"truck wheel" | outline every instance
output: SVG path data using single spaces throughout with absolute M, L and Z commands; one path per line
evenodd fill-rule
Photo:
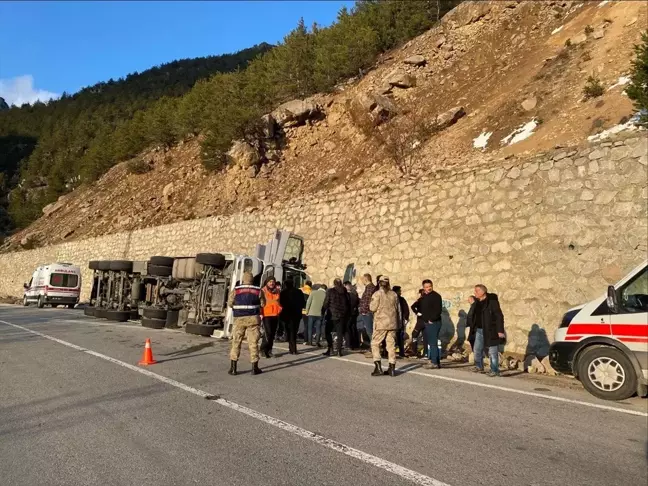
M 165 326 L 166 321 L 162 319 L 146 318 L 142 317 L 141 322 L 142 326 L 145 327 L 153 329 L 163 329 Z
M 148 273 L 150 276 L 167 277 L 172 275 L 172 267 L 149 264 L 148 267 Z
M 223 254 L 216 253 L 198 253 L 195 258 L 196 263 L 215 267 L 220 269 L 224 268 L 226 264 L 226 260 Z
M 109 270 L 116 271 L 121 271 L 132 272 L 133 265 L 133 261 L 118 260 L 116 261 L 110 261 L 109 264 Z
M 185 324 L 185 332 L 191 334 L 203 336 L 210 336 L 214 333 L 215 326 L 211 326 L 189 323 Z
M 130 311 L 109 310 L 105 310 L 105 317 L 109 320 L 119 322 L 127 322 L 130 316 Z
M 37 303 L 37 307 L 42 309 L 44 306 L 44 300 L 42 295 L 41 294 L 38 298 Z
M 103 308 L 95 308 L 95 317 L 100 318 L 106 318 L 108 310 Z
M 86 306 L 84 309 L 84 315 L 94 317 L 95 315 L 95 308 L 90 306 Z
M 97 264 L 97 270 L 100 270 L 105 271 L 110 269 L 110 261 L 106 261 L 108 260 L 104 261 L 98 261 Z
M 578 358 L 578 376 L 586 390 L 596 397 L 607 400 L 623 400 L 632 396 L 637 391 L 637 379 L 634 368 L 628 357 L 622 351 L 610 346 L 599 346 L 586 349 Z
M 175 259 L 171 257 L 161 256 L 152 256 L 149 260 L 149 264 L 159 266 L 172 267 Z
M 145 307 L 142 311 L 142 317 L 149 318 L 166 320 L 167 316 L 167 311 L 163 309 L 153 308 L 149 307 Z
M 135 321 L 140 319 L 140 317 L 139 313 L 137 309 L 129 311 L 130 315 L 129 320 L 131 320 Z
M 99 270 L 99 261 L 89 261 L 88 268 L 94 270 Z

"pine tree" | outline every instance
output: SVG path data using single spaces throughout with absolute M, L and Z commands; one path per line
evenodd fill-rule
M 642 34 L 642 42 L 634 47 L 636 56 L 632 63 L 632 70 L 630 78 L 630 83 L 626 90 L 628 97 L 633 100 L 636 108 L 640 113 L 640 124 L 648 127 L 648 30 Z

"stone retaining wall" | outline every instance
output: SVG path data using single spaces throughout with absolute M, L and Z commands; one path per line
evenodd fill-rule
M 475 283 L 483 283 L 500 296 L 509 336 L 508 351 L 543 355 L 565 309 L 594 298 L 647 256 L 647 139 L 644 131 L 630 137 L 575 149 L 564 149 L 523 161 L 502 161 L 491 167 L 441 174 L 415 181 L 389 181 L 379 178 L 364 180 L 364 187 L 348 188 L 343 186 L 330 193 L 295 200 L 291 206 L 276 204 L 269 208 L 251 208 L 236 215 L 195 220 L 13 253 L 0 255 L 0 294 L 22 295 L 22 286 L 36 265 L 56 261 L 72 262 L 84 266 L 84 295 L 88 294 L 90 278 L 87 261 L 97 259 L 146 259 L 152 255 L 192 255 L 201 251 L 252 252 L 256 243 L 270 240 L 276 227 L 291 230 L 305 237 L 305 261 L 315 281 L 329 283 L 336 275 L 341 277 L 347 264 L 355 263 L 359 273 L 388 274 L 394 284 L 402 285 L 405 297 L 411 302 L 423 278 L 432 278 L 448 309 L 443 332 L 446 339 L 465 325 L 466 300 Z

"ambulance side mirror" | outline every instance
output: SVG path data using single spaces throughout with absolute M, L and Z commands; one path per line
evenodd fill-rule
M 26 283 L 23 283 L 23 287 L 26 291 L 29 287 L 30 286 Z
M 613 313 L 617 313 L 618 309 L 617 300 L 617 295 L 614 286 L 610 286 L 608 287 L 607 296 L 607 303 L 609 310 Z

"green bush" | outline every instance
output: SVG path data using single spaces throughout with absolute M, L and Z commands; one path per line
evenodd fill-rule
M 128 172 L 132 174 L 144 174 L 150 171 L 151 169 L 150 165 L 143 160 L 139 158 L 132 160 L 128 162 L 126 167 Z
M 632 62 L 632 69 L 630 77 L 630 82 L 626 90 L 627 95 L 634 103 L 635 107 L 640 113 L 640 124 L 648 127 L 648 30 L 642 34 L 642 42 L 634 47 L 635 53 L 635 58 Z
M 589 99 L 598 97 L 603 95 L 605 90 L 599 78 L 594 76 L 590 75 L 587 80 L 585 85 L 583 89 L 583 92 L 585 99 Z

